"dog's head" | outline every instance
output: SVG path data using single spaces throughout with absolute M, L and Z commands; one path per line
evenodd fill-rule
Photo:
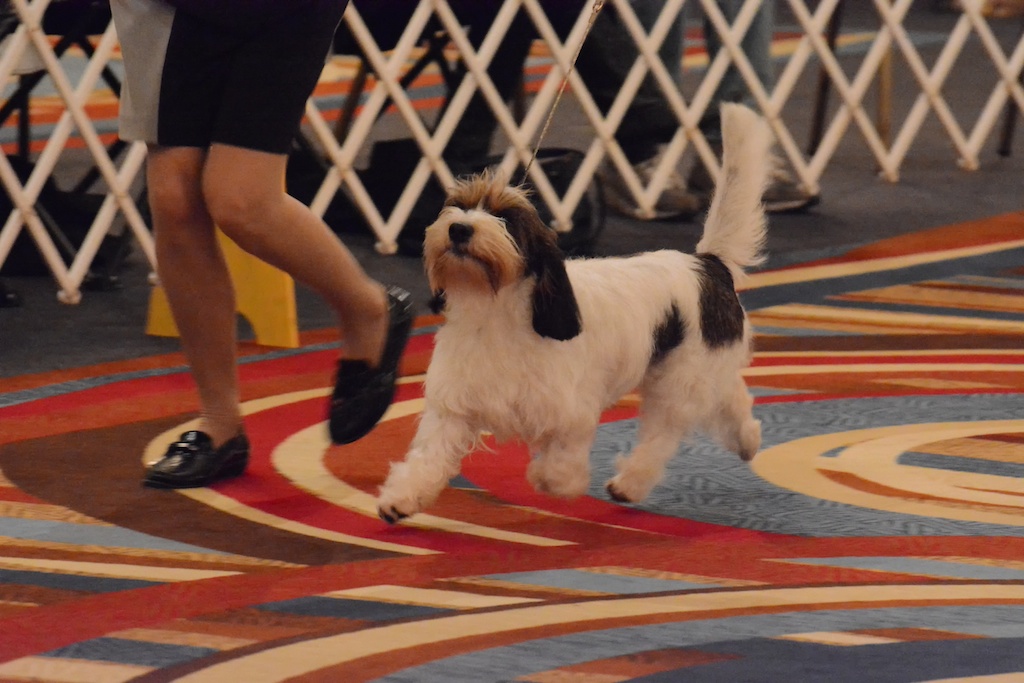
M 489 171 L 457 182 L 450 191 L 444 207 L 435 222 L 427 228 L 424 243 L 424 262 L 430 286 L 437 300 L 443 301 L 446 293 L 454 295 L 460 292 L 488 292 L 497 296 L 501 290 L 526 278 L 534 278 L 532 323 L 535 331 L 542 336 L 560 340 L 571 339 L 581 332 L 580 314 L 554 231 L 544 225 L 523 189 L 509 186 L 503 179 Z

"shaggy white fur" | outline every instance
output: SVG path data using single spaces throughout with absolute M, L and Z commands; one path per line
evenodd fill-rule
M 618 458 L 617 473 L 605 486 L 616 501 L 643 500 L 662 477 L 665 466 L 687 434 L 700 428 L 749 461 L 760 447 L 760 423 L 751 416 L 752 399 L 740 374 L 751 359 L 751 330 L 733 287 L 746 268 L 760 262 L 766 226 L 761 197 L 769 174 L 771 134 L 764 120 L 740 105 L 723 106 L 723 172 L 695 255 L 666 250 L 624 258 L 562 260 L 552 231 L 542 224 L 525 193 L 486 173 L 461 182 L 450 192 L 447 204 L 425 234 L 424 261 L 430 285 L 444 306 L 446 322 L 436 335 L 436 345 L 425 382 L 426 406 L 405 461 L 394 463 L 378 497 L 379 516 L 391 523 L 429 507 L 486 431 L 500 440 L 520 438 L 534 454 L 525 476 L 537 490 L 564 497 L 580 496 L 590 486 L 589 455 L 602 410 L 638 387 L 641 397 L 639 441 L 630 456 Z

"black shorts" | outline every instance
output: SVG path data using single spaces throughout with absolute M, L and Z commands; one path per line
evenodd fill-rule
M 125 79 L 121 102 L 120 133 L 123 139 L 173 147 L 209 147 L 213 142 L 278 154 L 287 154 L 300 125 L 306 103 L 319 78 L 347 0 L 307 0 L 290 11 L 246 30 L 231 28 L 170 7 L 161 0 L 111 0 L 111 4 L 123 54 Z

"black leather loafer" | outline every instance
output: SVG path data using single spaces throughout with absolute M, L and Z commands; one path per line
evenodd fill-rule
M 144 485 L 155 488 L 189 488 L 204 487 L 216 481 L 241 475 L 246 467 L 249 455 L 249 442 L 245 434 L 241 433 L 223 444 L 220 448 L 214 449 L 212 440 L 206 433 L 193 430 L 182 434 L 179 441 L 171 444 L 163 458 L 148 467 L 143 481 Z
M 370 367 L 365 361 L 344 359 L 338 362 L 335 384 L 329 408 L 329 430 L 332 441 L 337 444 L 347 444 L 355 441 L 370 432 L 384 414 L 393 399 L 399 361 L 409 337 L 413 319 L 411 298 L 409 293 L 397 287 L 390 287 L 387 291 L 389 306 L 389 326 L 384 350 L 378 367 Z

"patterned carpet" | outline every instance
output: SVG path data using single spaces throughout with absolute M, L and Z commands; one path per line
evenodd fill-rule
M 759 331 L 757 360 L 747 374 L 764 428 L 764 448 L 750 466 L 700 438 L 682 447 L 665 481 L 642 506 L 615 505 L 601 490 L 616 454 L 628 450 L 635 437 L 636 402 L 629 396 L 606 414 L 594 451 L 594 489 L 585 498 L 567 503 L 532 492 L 522 475 L 529 455 L 514 443 L 474 455 L 434 508 L 395 528 L 376 519 L 373 497 L 390 461 L 402 457 L 415 427 L 436 319 L 421 319 L 403 364 L 403 381 L 391 412 L 371 435 L 351 446 L 329 447 L 322 418 L 335 342 L 327 333 L 307 334 L 301 349 L 283 352 L 246 346 L 242 374 L 248 430 L 256 448 L 248 475 L 213 488 L 176 492 L 140 488 L 141 465 L 188 425 L 196 405 L 180 356 L 169 356 L 5 380 L 0 404 L 0 681 L 318 681 L 604 683 L 623 681 L 828 681 L 1024 680 L 1024 213 L 890 239 L 835 258 L 756 274 L 742 296 Z

